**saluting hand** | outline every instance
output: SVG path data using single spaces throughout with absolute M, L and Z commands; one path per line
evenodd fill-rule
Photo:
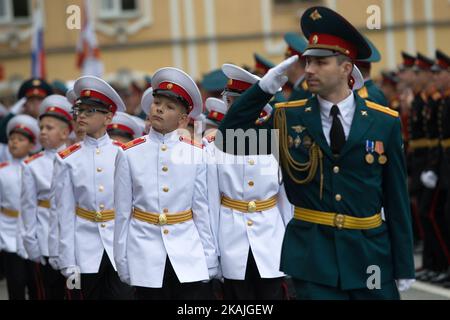
M 298 55 L 295 55 L 283 61 L 274 67 L 270 69 L 264 77 L 260 80 L 259 85 L 261 89 L 265 92 L 269 94 L 274 94 L 288 81 L 288 77 L 285 74 L 289 67 L 298 61 Z

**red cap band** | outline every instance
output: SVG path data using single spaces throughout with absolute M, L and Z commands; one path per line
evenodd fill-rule
M 217 121 L 222 121 L 223 117 L 224 119 L 225 114 L 224 114 L 216 111 L 212 111 L 208 114 L 207 118 Z
M 117 108 L 116 104 L 108 97 L 105 95 L 99 92 L 92 90 L 86 89 L 88 90 L 83 90 L 81 93 L 81 97 L 92 97 L 100 100 L 106 104 L 110 106 L 110 111 L 114 113 L 116 112 Z
M 113 130 L 115 129 L 123 131 L 129 133 L 133 136 L 135 135 L 134 131 L 130 128 L 124 125 L 115 123 L 114 123 L 107 125 L 107 130 Z
M 23 124 L 19 124 L 15 126 L 11 131 L 12 133 L 15 130 L 22 130 L 24 131 L 31 136 L 33 144 L 35 141 L 36 137 L 32 131 L 24 125 Z
M 161 82 L 158 87 L 158 89 L 168 90 L 173 92 L 185 99 L 188 102 L 189 106 L 189 113 L 193 108 L 193 102 L 190 96 L 186 90 L 182 87 L 174 83 L 170 82 Z
M 28 89 L 25 94 L 26 97 L 38 96 L 39 97 L 45 97 L 47 96 L 47 92 L 45 90 L 38 88 L 30 88 L 32 89 Z
M 232 90 L 244 91 L 251 87 L 252 85 L 252 84 L 247 82 L 233 79 L 229 79 L 227 85 L 227 89 Z
M 308 49 L 313 49 L 315 48 L 320 49 L 324 49 L 337 51 L 351 58 L 351 59 L 355 59 L 357 55 L 357 48 L 351 43 L 341 38 L 328 34 L 320 34 L 314 33 L 310 35 L 308 42 L 309 41 Z

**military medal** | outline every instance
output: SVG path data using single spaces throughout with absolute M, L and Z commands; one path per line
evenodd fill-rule
M 387 158 L 385 154 L 384 156 L 384 146 L 382 141 L 376 141 L 375 146 L 375 152 L 379 155 L 378 159 L 378 163 L 382 165 L 383 165 L 387 162 Z
M 290 136 L 288 136 L 288 144 L 289 148 L 293 148 L 292 147 L 294 143 L 294 139 Z
M 384 155 L 380 155 L 378 159 L 379 164 L 384 165 L 387 161 L 387 157 Z
M 368 164 L 372 164 L 374 161 L 374 157 L 372 153 L 373 153 L 374 149 L 374 141 L 368 140 L 366 140 L 366 150 L 367 154 L 365 156 L 365 160 Z
M 298 148 L 301 142 L 301 140 L 299 136 L 297 136 L 294 141 L 294 144 L 295 148 Z
M 367 153 L 369 154 L 366 154 L 365 159 L 368 164 L 372 164 L 374 161 L 374 157 L 371 153 Z

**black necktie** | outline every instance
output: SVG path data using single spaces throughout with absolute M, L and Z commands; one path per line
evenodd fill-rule
M 340 152 L 342 148 L 345 143 L 345 135 L 343 127 L 341 122 L 339 118 L 338 119 L 339 109 L 337 105 L 333 105 L 331 109 L 330 115 L 334 116 L 333 117 L 333 120 L 330 132 L 330 144 L 333 154 L 338 155 L 339 155 Z

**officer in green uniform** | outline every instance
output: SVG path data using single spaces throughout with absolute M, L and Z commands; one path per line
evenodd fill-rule
M 381 105 L 388 106 L 388 102 L 382 90 L 375 84 L 370 75 L 372 64 L 381 60 L 381 56 L 378 50 L 372 42 L 366 37 L 365 38 L 371 49 L 372 53 L 370 57 L 366 59 L 360 60 L 356 60 L 355 63 L 361 72 L 364 78 L 364 86 L 356 92 L 364 99 L 366 99 Z
M 227 84 L 228 79 L 225 75 L 221 69 L 216 69 L 204 75 L 200 84 L 200 88 L 204 102 L 207 98 L 212 97 L 221 99 L 221 95 Z
M 305 80 L 305 61 L 301 58 L 304 51 L 307 45 L 306 40 L 299 34 L 293 32 L 289 32 L 284 35 L 284 39 L 288 46 L 285 53 L 285 57 L 288 58 L 295 55 L 299 56 L 299 60 L 291 65 L 287 71 L 288 83 L 291 84 L 292 90 L 287 100 L 290 101 L 310 98 L 311 94 L 308 90 L 307 84 Z
M 32 78 L 22 83 L 19 89 L 18 96 L 19 101 L 24 97 L 24 103 L 16 103 L 17 108 L 11 109 L 9 113 L 0 120 L 0 143 L 7 143 L 6 127 L 9 121 L 16 115 L 20 113 L 27 114 L 37 119 L 39 115 L 39 106 L 43 99 L 47 96 L 53 93 L 53 91 L 51 87 L 45 80 L 37 78 Z
M 262 56 L 256 53 L 254 53 L 255 66 L 254 67 L 253 74 L 258 75 L 256 76 L 262 77 L 272 68 L 276 65 L 270 61 Z M 286 101 L 285 97 L 283 95 L 282 91 L 278 91 L 270 102 L 270 104 L 272 107 L 277 103 L 281 102 Z
M 309 42 L 306 52 L 306 74 L 309 90 L 317 95 L 309 99 L 278 104 L 272 118 L 262 128 L 278 128 L 280 159 L 288 199 L 295 207 L 294 217 L 287 226 L 282 251 L 281 270 L 293 277 L 297 295 L 301 299 L 399 299 L 399 290 L 406 290 L 414 280 L 413 246 L 401 127 L 397 112 L 361 98 L 350 90 L 362 87 L 362 75 L 359 80 L 352 62 L 356 59 L 364 59 L 370 56 L 370 48 L 360 33 L 340 15 L 325 7 L 313 7 L 306 10 L 301 19 L 302 30 Z M 226 129 L 255 129 L 254 120 L 272 96 L 287 80 L 285 72 L 297 58 L 292 57 L 273 68 L 234 103 L 220 125 L 221 139 L 216 139 L 216 145 L 228 152 L 236 152 L 228 139 Z M 259 131 L 259 139 L 266 135 Z

